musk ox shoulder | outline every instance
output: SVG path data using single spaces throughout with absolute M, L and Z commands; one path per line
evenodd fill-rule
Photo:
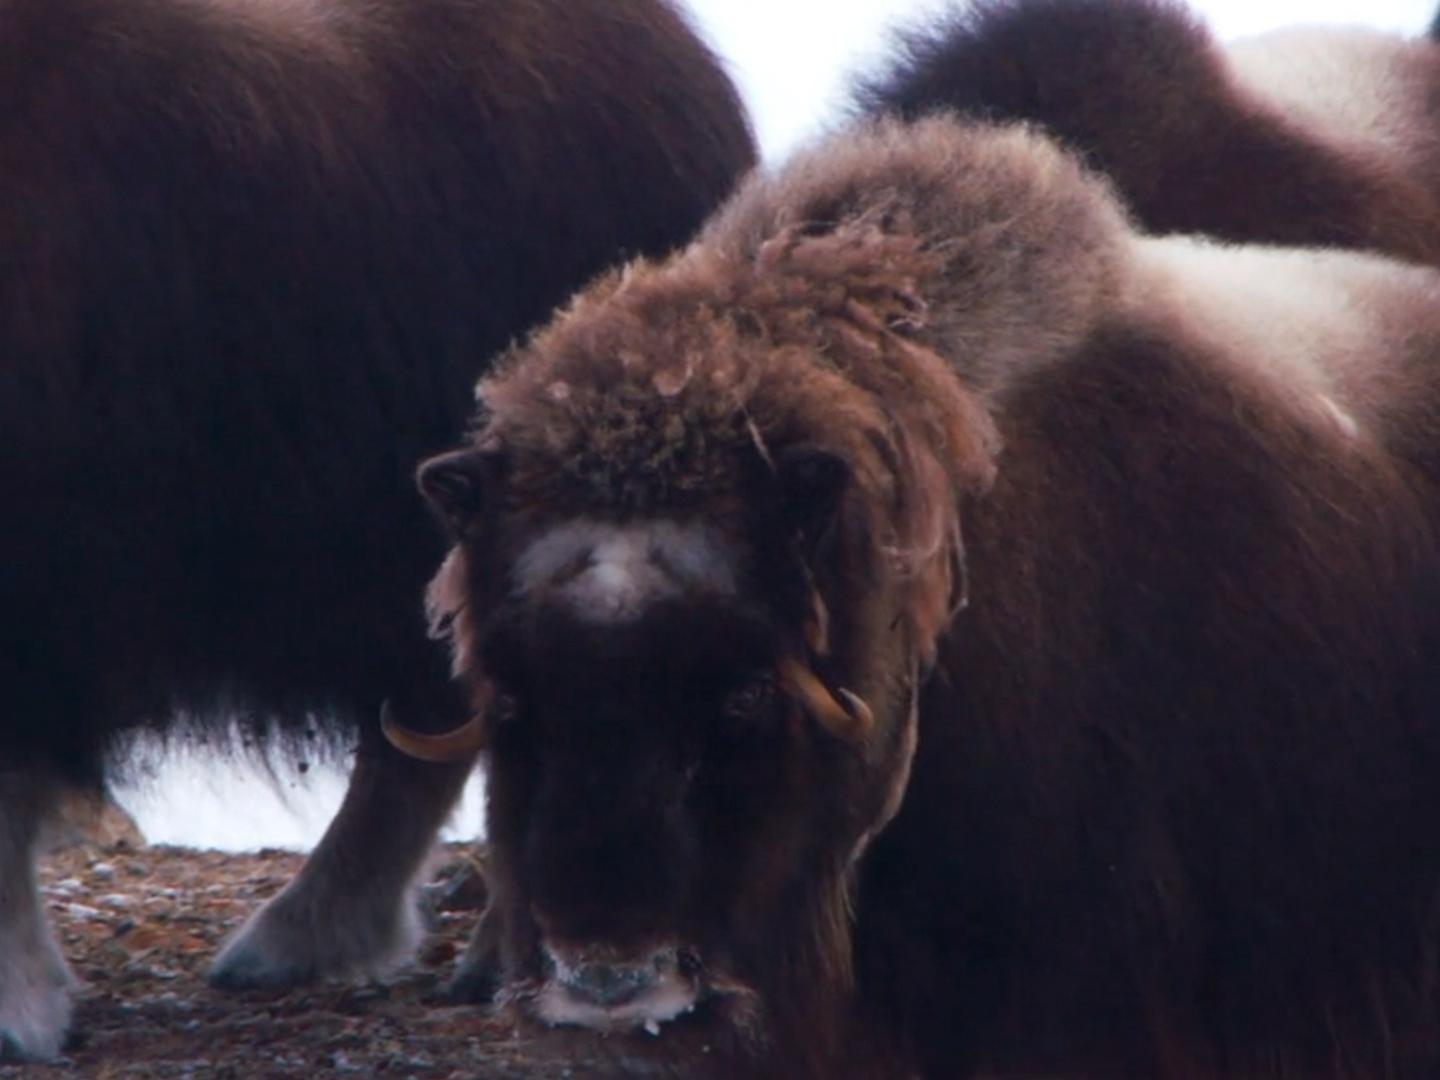
M 33 1056 L 53 1054 L 66 1031 L 68 978 L 36 902 L 31 858 L 39 822 L 62 783 L 93 784 L 115 734 L 142 724 L 173 731 L 178 709 L 204 729 L 239 716 L 252 732 L 299 732 L 315 721 L 361 746 L 347 803 L 301 877 L 231 944 L 215 969 L 216 982 L 241 986 L 386 970 L 409 955 L 419 929 L 408 888 L 468 769 L 419 765 L 392 752 L 377 735 L 382 701 L 417 726 L 454 722 L 446 656 L 427 638 L 421 596 L 444 545 L 412 484 L 414 462 L 454 442 L 473 403 L 473 383 L 491 356 L 607 264 L 682 244 L 754 159 L 752 141 L 733 86 L 678 12 L 663 0 L 296 0 L 0 0 L 0 499 L 7 508 L 0 546 L 0 1039 Z
M 652 1042 L 735 1076 L 1426 1076 L 1438 1067 L 1433 910 L 1440 870 L 1440 654 L 1440 369 L 1440 275 L 1373 255 L 1216 245 L 1137 232 L 1106 182 L 1038 133 L 942 118 L 865 125 L 750 179 L 690 247 L 663 262 L 639 261 L 596 282 L 480 383 L 481 419 L 468 446 L 428 462 L 419 477 L 456 541 L 430 592 L 475 711 L 461 752 L 488 751 L 490 864 L 507 999 L 516 1013 L 550 1025 L 661 1032 Z

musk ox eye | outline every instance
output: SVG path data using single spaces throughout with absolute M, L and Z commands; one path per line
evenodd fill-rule
M 520 706 L 517 698 L 512 694 L 497 691 L 486 712 L 492 724 L 501 725 L 510 723 L 518 718 L 520 711 Z
M 766 714 L 774 708 L 778 698 L 778 693 L 772 678 L 766 676 L 752 679 L 733 690 L 726 696 L 722 711 L 726 717 L 739 720 L 753 720 Z

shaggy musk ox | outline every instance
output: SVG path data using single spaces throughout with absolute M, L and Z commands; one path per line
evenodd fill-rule
M 1363 29 L 1310 27 L 1283 30 L 1221 46 L 1185 6 L 1172 0 L 979 0 L 907 33 L 890 71 L 865 83 L 857 94 L 862 110 L 914 118 L 940 108 L 992 121 L 1024 120 L 1041 126 L 1111 177 L 1139 221 L 1152 232 L 1201 232 L 1231 240 L 1375 249 L 1419 261 L 1440 262 L 1440 128 L 1434 104 L 1440 94 L 1440 48 L 1430 39 L 1405 40 Z
M 179 708 L 203 725 L 237 714 L 298 735 L 312 719 L 338 732 L 365 730 L 348 802 L 302 876 L 233 942 L 216 969 L 217 981 L 244 985 L 384 969 L 406 956 L 419 930 L 406 890 L 468 771 L 464 765 L 418 767 L 377 738 L 381 701 L 416 726 L 457 722 L 443 650 L 426 639 L 422 595 L 444 546 L 413 487 L 414 462 L 454 442 L 473 404 L 472 386 L 484 360 L 612 260 L 663 251 L 688 237 L 753 159 L 752 141 L 733 87 L 675 9 L 657 0 L 0 0 L 0 497 L 7 509 L 0 542 L 0 1039 L 33 1056 L 54 1053 L 67 1026 L 67 974 L 37 906 L 31 856 L 38 824 L 63 782 L 93 783 L 112 735 L 142 723 L 166 727 Z
M 508 1001 L 519 1014 L 554 1025 L 659 1031 L 633 1044 L 694 1049 L 707 1074 L 790 1077 L 1031 1076 L 1320 1077 L 1440 1075 L 1437 947 L 1440 889 L 1440 274 L 1375 256 L 1151 238 L 1135 230 L 1104 180 L 1034 132 L 935 119 L 870 124 L 749 181 L 685 252 L 608 274 L 480 383 L 480 421 L 467 447 L 427 462 L 419 479 L 456 539 L 429 595 L 477 714 L 449 737 L 459 755 L 487 748 L 490 855 Z

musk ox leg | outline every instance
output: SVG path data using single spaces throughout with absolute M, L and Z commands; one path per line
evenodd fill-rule
M 501 985 L 500 919 L 493 902 L 482 916 L 446 990 L 446 997 L 455 1004 L 488 1004 L 493 1000 Z
M 459 797 L 474 761 L 442 765 L 414 761 L 383 745 L 366 745 L 359 752 L 342 807 L 297 878 L 255 913 L 221 951 L 210 971 L 211 984 L 228 989 L 298 984 L 333 977 L 384 977 L 409 960 L 418 947 L 422 931 L 415 886 L 439 829 Z
M 37 888 L 34 856 L 41 822 L 52 806 L 54 790 L 48 783 L 0 773 L 0 1059 L 12 1056 L 36 1059 L 54 1058 L 60 1051 L 71 1017 L 70 989 L 75 983 L 51 932 Z

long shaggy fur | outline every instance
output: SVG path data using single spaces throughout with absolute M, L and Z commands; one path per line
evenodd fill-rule
M 90 773 L 106 735 L 142 720 L 168 726 L 179 708 L 204 722 L 223 712 L 302 725 L 315 713 L 370 720 L 383 697 L 409 702 L 411 716 L 434 710 L 445 672 L 425 639 L 419 596 L 441 548 L 410 481 L 414 461 L 456 437 L 486 358 L 610 260 L 680 243 L 753 158 L 735 91 L 677 14 L 663 3 L 304 0 L 300 3 L 154 0 L 2 0 L 0 21 L 0 496 L 9 510 L 0 543 L 0 675 L 5 763 Z
M 866 497 L 867 529 L 914 590 L 912 633 L 930 641 L 948 616 L 959 582 L 955 500 L 989 482 L 993 430 L 979 402 L 1015 366 L 1045 364 L 1093 319 L 1100 299 L 1114 288 L 1113 251 L 1103 239 L 1119 213 L 1075 184 L 1078 165 L 1055 153 L 1048 170 L 1033 169 L 1034 141 L 1018 132 L 985 141 L 972 155 L 941 157 L 921 134 L 898 136 L 883 158 L 867 143 L 787 168 L 784 186 L 761 178 L 698 239 L 688 260 L 660 274 L 639 265 L 612 273 L 579 299 L 559 322 L 478 388 L 488 420 L 483 436 L 505 445 L 515 499 L 536 507 L 685 513 L 693 502 L 742 485 L 733 469 L 741 448 L 809 445 L 844 457 Z M 991 289 L 1045 292 L 1049 320 L 1035 321 L 1016 307 L 976 301 Z M 967 393 L 929 345 L 937 338 L 966 344 Z M 992 258 L 987 235 L 1005 225 L 1022 234 L 1002 261 Z M 1007 221 L 1015 189 L 1022 189 L 1031 212 L 1022 226 Z M 1054 245 L 1073 252 L 1073 264 L 1035 258 Z M 647 348 L 638 354 L 627 337 L 643 327 Z M 810 368 L 795 362 L 804 355 L 834 358 Z M 874 189 L 893 183 L 894 198 L 874 200 Z M 751 263 L 759 273 L 736 277 L 730 268 Z M 916 200 L 915 190 L 956 195 Z M 974 269 L 970 276 L 950 273 L 957 264 Z M 724 316 L 695 318 L 716 307 Z
M 875 705 L 874 724 L 855 756 L 790 734 L 773 746 L 781 779 L 754 807 L 794 806 L 792 818 L 750 825 L 773 858 L 712 894 L 788 887 L 790 900 L 726 944 L 755 965 L 772 1056 L 734 1075 L 1324 1077 L 1429 1075 L 1440 1069 L 1436 935 L 1440 799 L 1440 275 L 1370 255 L 1216 246 L 1137 233 L 1106 182 L 1037 133 L 936 119 L 865 126 L 749 182 L 685 253 L 606 276 L 483 383 L 476 451 L 501 464 L 481 541 L 463 534 L 448 569 L 461 671 L 474 690 L 489 677 L 474 639 L 526 539 L 566 518 L 699 519 L 749 552 L 745 601 L 773 619 L 779 641 L 799 640 L 812 583 L 829 613 L 828 675 Z M 811 580 L 786 553 L 763 468 L 801 445 L 840 457 L 854 476 Z M 548 840 L 511 794 L 539 764 L 498 748 L 492 768 L 491 833 L 510 935 L 526 936 L 526 859 Z M 598 790 L 566 790 L 574 822 L 604 822 L 606 807 L 631 799 L 623 772 Z M 670 727 L 631 735 L 616 721 L 606 753 L 645 755 L 671 737 Z M 909 673 L 932 658 L 906 783 Z M 969 605 L 951 617 L 961 567 Z M 647 846 L 647 868 L 671 853 Z
M 887 70 L 859 85 L 857 110 L 913 118 L 941 109 L 991 121 L 1025 121 L 1043 128 L 1110 176 L 1142 224 L 1151 231 L 1202 233 L 1239 241 L 1373 249 L 1434 264 L 1440 257 L 1440 131 L 1432 106 L 1440 86 L 1440 49 L 1432 39 L 1404 40 L 1359 29 L 1287 29 L 1222 47 L 1187 6 L 1174 0 L 977 0 L 905 33 Z
M 412 952 L 420 925 L 407 891 L 469 765 L 420 766 L 383 747 L 375 720 L 384 699 L 410 724 L 445 723 L 457 713 L 443 654 L 427 638 L 420 597 L 443 545 L 411 483 L 415 461 L 458 436 L 488 358 L 609 262 L 681 244 L 753 160 L 753 144 L 734 87 L 667 0 L 0 0 L 0 505 L 0 822 L 0 1042 L 41 1057 L 58 1050 L 69 1012 L 61 964 L 33 889 L 36 822 L 59 780 L 95 782 L 115 734 L 141 726 L 225 733 L 236 717 L 247 735 L 361 734 L 358 761 L 344 805 L 302 874 L 227 945 L 211 976 L 220 985 L 248 986 L 388 970 Z M 464 976 L 483 983 L 483 955 Z

